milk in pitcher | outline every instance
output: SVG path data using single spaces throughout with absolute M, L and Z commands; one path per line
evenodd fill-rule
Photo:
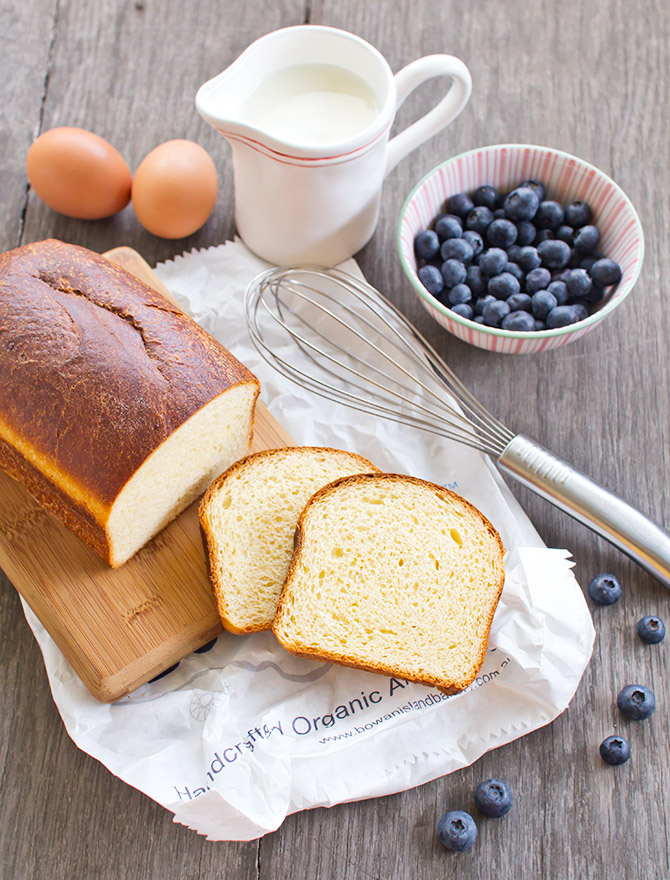
M 310 63 L 286 67 L 265 80 L 253 91 L 241 108 L 240 119 L 274 137 L 289 142 L 312 146 L 340 143 L 357 136 L 374 122 L 380 111 L 376 96 L 370 85 L 354 72 L 333 64 Z

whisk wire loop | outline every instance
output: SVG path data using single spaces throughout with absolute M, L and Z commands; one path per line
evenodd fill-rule
M 363 412 L 369 412 L 440 435 L 494 455 L 499 455 L 514 435 L 490 414 L 465 387 L 425 339 L 392 304 L 366 282 L 336 268 L 303 267 L 269 270 L 256 278 L 247 289 L 245 311 L 251 337 L 260 354 L 283 375 L 318 394 Z M 309 362 L 309 366 L 297 366 L 289 348 L 287 355 L 283 350 L 287 341 L 297 346 Z M 458 403 L 448 400 L 444 391 L 457 398 Z

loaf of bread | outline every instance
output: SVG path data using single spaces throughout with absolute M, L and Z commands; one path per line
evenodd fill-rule
M 288 651 L 435 686 L 451 694 L 462 690 L 474 680 L 484 660 L 491 623 L 504 583 L 503 547 L 497 532 L 481 513 L 464 499 L 437 485 L 407 476 L 385 474 L 352 476 L 338 480 L 318 491 L 309 501 L 299 519 L 294 553 L 273 626 L 277 638 Z
M 254 406 L 260 388 L 258 380 L 212 337 L 161 295 L 124 270 L 82 247 L 46 240 L 0 255 L 0 468 L 25 484 L 33 496 L 114 567 L 122 564 L 197 497 L 231 463 L 247 453 L 252 434 Z
M 240 634 L 270 629 L 272 624 L 293 551 L 295 531 L 299 515 L 312 494 L 335 479 L 352 474 L 379 472 L 375 466 L 359 455 L 330 448 L 290 447 L 256 453 L 233 465 L 212 484 L 201 502 L 199 516 L 206 545 L 210 575 L 223 625 L 229 631 Z

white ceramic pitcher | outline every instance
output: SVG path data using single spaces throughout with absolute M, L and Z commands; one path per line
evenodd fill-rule
M 465 63 L 449 55 L 425 56 L 407 65 L 394 77 L 385 59 L 375 48 L 357 36 L 338 29 L 305 25 L 274 31 L 252 43 L 230 67 L 200 87 L 195 100 L 199 113 L 230 142 L 234 158 L 235 216 L 239 234 L 251 250 L 272 263 L 284 265 L 311 263 L 335 265 L 358 251 L 372 237 L 377 221 L 383 179 L 403 157 L 454 120 L 468 103 L 472 81 Z M 289 119 L 279 133 L 249 112 L 254 96 L 269 83 L 280 83 L 280 76 L 303 76 L 316 66 L 345 69 L 345 77 L 354 74 L 370 96 L 362 129 L 352 132 L 347 125 L 342 126 L 343 137 L 338 137 L 338 121 L 324 117 L 323 121 L 332 123 L 332 140 L 317 142 L 300 136 L 304 126 L 296 126 L 294 135 Z M 397 110 L 408 94 L 424 81 L 437 76 L 451 76 L 451 87 L 435 108 L 389 141 L 389 132 Z M 269 91 L 265 109 L 281 116 L 283 103 L 273 103 Z M 318 111 L 320 97 L 311 106 Z

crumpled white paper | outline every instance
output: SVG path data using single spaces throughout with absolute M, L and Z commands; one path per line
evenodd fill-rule
M 73 741 L 116 775 L 172 811 L 177 820 L 213 840 L 251 840 L 273 830 L 293 811 L 393 793 L 416 786 L 470 764 L 486 752 L 550 722 L 568 706 L 590 657 L 594 636 L 591 619 L 565 550 L 547 549 L 488 458 L 472 450 L 402 425 L 352 411 L 300 390 L 265 364 L 248 338 L 243 312 L 243 292 L 254 274 L 267 267 L 237 241 L 189 254 L 157 267 L 156 271 L 190 314 L 249 366 L 261 378 L 263 401 L 299 444 L 326 445 L 358 451 L 386 470 L 412 474 L 451 487 L 481 509 L 500 533 L 506 549 L 506 580 L 482 670 L 469 690 L 451 697 L 421 685 L 290 656 L 268 632 L 247 636 L 221 635 L 211 650 L 185 658 L 173 672 L 110 706 L 94 701 L 27 605 L 24 610 L 42 650 L 55 702 Z M 358 271 L 352 260 L 345 268 Z

